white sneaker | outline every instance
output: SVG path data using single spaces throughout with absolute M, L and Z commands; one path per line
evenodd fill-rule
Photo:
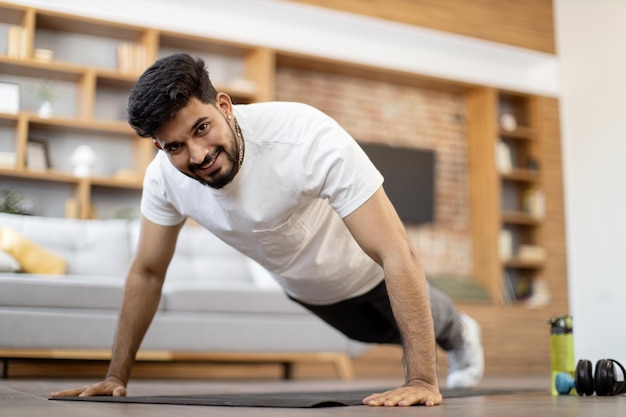
M 484 371 L 484 357 L 481 336 L 481 331 L 480 326 L 474 319 L 463 313 L 460 316 L 463 326 L 463 345 L 448 352 L 448 363 L 447 388 L 470 388 L 476 386 L 482 378 Z

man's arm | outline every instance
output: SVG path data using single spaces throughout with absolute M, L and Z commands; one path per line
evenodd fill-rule
M 351 214 L 343 219 L 354 238 L 368 255 L 383 267 L 388 292 L 393 312 L 402 335 L 405 367 L 406 371 L 406 382 L 403 386 L 384 393 L 374 394 L 364 399 L 365 405 L 406 406 L 415 404 L 436 405 L 443 401 L 439 391 L 436 364 L 436 346 L 433 321 L 429 301 L 425 275 L 414 253 L 403 225 L 381 186 L 372 197 Z
M 64 396 L 86 396 L 103 395 L 124 396 L 136 354 L 159 305 L 162 287 L 166 271 L 174 252 L 177 237 L 182 225 L 168 227 L 157 225 L 142 217 L 140 235 L 136 253 L 131 264 L 128 274 L 112 353 L 112 357 L 105 380 L 98 383 L 80 388 L 62 391 L 50 394 L 55 397 Z

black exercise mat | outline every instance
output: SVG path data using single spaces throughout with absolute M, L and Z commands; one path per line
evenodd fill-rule
M 279 392 L 265 393 L 244 393 L 212 394 L 185 396 L 138 396 L 116 397 L 101 396 L 91 397 L 70 397 L 50 398 L 50 400 L 81 401 L 127 403 L 182 405 L 225 406 L 240 407 L 305 408 L 313 408 L 362 405 L 362 399 L 375 392 L 384 392 L 389 388 L 361 390 L 342 391 Z M 528 390 L 480 389 L 467 389 L 465 390 L 443 390 L 441 395 L 445 398 L 453 398 L 510 394 L 529 392 Z M 533 393 L 540 390 L 532 390 Z

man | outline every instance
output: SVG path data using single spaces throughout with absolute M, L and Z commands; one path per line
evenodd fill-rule
M 152 137 L 159 152 L 146 171 L 141 205 L 142 219 L 138 248 L 129 270 L 110 366 L 105 381 L 89 386 L 52 395 L 125 395 L 131 367 L 138 349 L 157 308 L 166 270 L 173 254 L 177 236 L 187 216 L 268 269 L 290 297 L 351 338 L 367 342 L 401 344 L 403 346 L 406 384 L 390 391 L 370 395 L 362 401 L 371 406 L 437 405 L 441 402 L 436 365 L 436 342 L 449 353 L 450 370 L 447 381 L 449 387 L 470 387 L 478 383 L 484 370 L 479 326 L 471 318 L 458 314 L 447 297 L 428 286 L 403 226 L 382 187 L 383 179 L 353 139 L 335 121 L 312 107 L 296 103 L 263 103 L 233 106 L 229 96 L 214 90 L 203 62 L 183 54 L 162 58 L 145 71 L 131 92 L 129 103 L 129 122 L 141 137 Z

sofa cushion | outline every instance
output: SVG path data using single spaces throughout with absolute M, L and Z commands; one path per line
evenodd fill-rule
M 300 352 L 334 351 L 347 352 L 350 342 L 346 337 L 313 315 L 257 314 L 218 313 L 214 314 L 199 314 L 179 312 L 157 314 L 141 345 L 141 349 L 161 349 L 187 352 L 191 351 L 210 352 Z
M 0 249 L 0 272 L 16 272 L 20 271 L 21 267 L 19 263 L 11 255 L 4 251 Z
M 29 307 L 70 308 L 89 310 L 94 309 L 109 309 L 118 310 L 121 303 L 124 285 L 124 276 L 81 275 L 49 276 L 45 275 L 13 273 L 1 273 L 0 278 L 0 306 Z
M 220 283 L 213 281 L 175 281 L 170 283 L 166 283 L 163 290 L 163 303 L 166 311 L 218 313 L 245 313 L 253 315 L 260 313 L 310 314 L 304 308 L 288 299 L 282 290 L 278 290 L 266 288 L 259 288 L 249 283 L 238 282 L 228 283 Z
M 37 244 L 11 228 L 7 227 L 0 227 L 0 248 L 8 253 L 19 262 L 22 271 L 27 273 L 48 274 L 54 274 L 59 275 L 65 273 L 67 264 L 63 258 Z
M 29 239 L 48 250 L 53 251 L 67 261 L 67 274 L 102 275 L 106 276 L 117 275 L 125 276 L 130 263 L 130 250 L 128 234 L 128 221 L 120 219 L 98 220 L 85 220 L 16 215 L 0 213 L 0 224 L 5 227 L 9 227 L 17 231 Z
M 179 234 L 174 255 L 167 271 L 166 282 L 183 280 L 218 281 L 227 283 L 236 282 L 253 282 L 246 262 L 248 258 L 203 228 L 194 226 L 184 226 Z

